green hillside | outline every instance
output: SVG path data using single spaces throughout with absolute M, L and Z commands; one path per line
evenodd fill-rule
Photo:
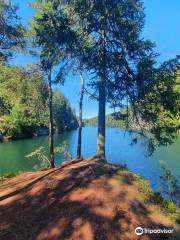
M 106 115 L 106 127 L 119 128 L 125 128 L 127 124 L 127 116 L 126 114 L 121 112 L 116 112 L 118 113 L 113 113 Z M 98 124 L 98 117 L 92 117 L 94 118 L 84 119 L 83 122 L 84 126 L 97 126 Z

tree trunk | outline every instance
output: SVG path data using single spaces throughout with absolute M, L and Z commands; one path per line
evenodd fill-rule
M 82 73 L 80 73 L 81 87 L 81 93 L 79 105 L 79 123 L 78 138 L 77 154 L 78 159 L 79 158 L 81 158 L 81 154 L 82 142 L 82 124 L 83 126 L 82 119 L 82 110 L 83 104 L 84 88 L 84 79 Z
M 105 80 L 102 75 L 100 80 L 99 93 L 99 104 L 98 121 L 98 134 L 97 151 L 97 156 L 102 159 L 105 159 L 105 110 L 106 106 L 105 87 Z
M 106 57 L 106 51 L 105 46 L 106 42 L 105 31 L 105 26 L 103 22 L 103 27 L 101 33 L 101 41 L 100 39 L 101 45 L 101 67 L 101 71 L 99 85 L 99 101 L 98 120 L 98 134 L 97 151 L 97 155 L 100 159 L 105 160 L 105 123 L 106 105 L 106 76 L 105 72 L 106 64 L 105 65 Z
M 49 102 L 49 157 L 51 168 L 54 168 L 55 167 L 54 160 L 54 146 L 53 131 L 54 131 L 53 126 L 53 118 L 52 101 L 52 89 L 51 72 L 51 66 L 48 71 L 48 86 Z

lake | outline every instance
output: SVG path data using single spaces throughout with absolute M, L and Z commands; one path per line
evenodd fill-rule
M 151 157 L 146 157 L 147 153 L 144 138 L 139 137 L 138 143 L 132 146 L 130 145 L 132 137 L 137 136 L 137 134 L 133 133 L 134 136 L 130 136 L 129 133 L 122 129 L 107 128 L 106 137 L 107 137 L 106 144 L 106 154 L 109 162 L 114 163 L 126 164 L 129 169 L 139 174 L 149 180 L 154 190 L 157 190 L 159 186 L 160 166 L 160 160 L 163 160 L 180 183 L 180 138 L 171 146 L 159 148 Z M 0 175 L 8 172 L 31 171 L 38 167 L 40 164 L 37 159 L 29 159 L 24 156 L 41 146 L 45 146 L 47 149 L 48 143 L 48 136 L 42 136 L 29 139 L 0 143 Z M 82 155 L 85 158 L 95 155 L 96 150 L 97 128 L 93 127 L 83 128 Z M 55 136 L 55 145 L 57 146 L 66 140 L 69 144 L 69 151 L 74 156 L 76 155 L 77 135 L 77 130 L 75 130 L 70 132 Z M 60 165 L 62 162 L 62 155 L 58 154 L 55 159 L 56 165 Z

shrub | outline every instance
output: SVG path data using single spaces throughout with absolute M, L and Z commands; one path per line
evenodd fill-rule
M 16 174 L 11 172 L 7 173 L 6 173 L 0 176 L 0 182 L 4 181 L 5 180 L 16 176 Z
M 169 200 L 175 201 L 177 200 L 180 193 L 180 187 L 177 182 L 177 179 L 173 176 L 172 172 L 168 169 L 167 168 L 164 162 L 162 160 L 160 163 L 162 172 L 162 176 L 160 176 L 160 177 L 162 181 L 164 186 L 163 190 L 165 195 L 167 196 Z
M 24 157 L 33 159 L 36 158 L 40 161 L 40 168 L 46 168 L 50 166 L 50 160 L 49 162 L 48 151 L 44 148 L 46 147 L 41 146 L 29 154 Z M 56 154 L 60 153 L 61 155 L 62 153 L 62 159 L 68 158 L 72 159 L 72 155 L 68 150 L 69 144 L 65 141 L 63 141 L 61 145 L 57 147 L 55 147 L 54 152 Z M 35 165 L 34 168 L 36 170 L 38 170 L 39 166 L 37 165 Z
M 150 195 L 149 201 L 155 204 L 162 205 L 163 205 L 164 200 L 160 193 L 161 192 L 152 192 Z
M 176 215 L 177 211 L 177 204 L 171 200 L 167 201 L 164 201 L 164 206 L 168 214 L 173 217 L 174 216 Z
M 136 176 L 137 186 L 138 184 L 139 191 L 145 193 L 147 197 L 149 197 L 151 193 L 152 192 L 148 181 L 142 178 L 143 177 Z

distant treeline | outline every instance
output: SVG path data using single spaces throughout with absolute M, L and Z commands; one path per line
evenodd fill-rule
M 47 128 L 49 120 L 48 119 L 49 114 L 48 109 L 48 87 L 46 82 L 43 78 L 42 74 L 40 70 L 37 66 L 30 66 L 26 69 L 18 67 L 11 67 L 4 62 L 2 60 L 0 63 L 0 73 L 1 71 L 0 80 L 0 134 L 10 138 L 15 139 L 32 136 L 36 133 L 37 129 L 43 128 Z M 77 128 L 78 124 L 74 111 L 72 110 L 68 101 L 58 90 L 53 93 L 53 101 L 54 123 L 54 131 L 61 132 Z
M 106 117 L 106 127 L 119 128 L 126 128 L 127 126 L 127 114 L 121 112 L 117 112 L 115 113 L 107 114 Z M 98 126 L 98 117 L 94 117 L 89 119 L 84 119 L 83 121 L 83 125 L 86 126 Z

